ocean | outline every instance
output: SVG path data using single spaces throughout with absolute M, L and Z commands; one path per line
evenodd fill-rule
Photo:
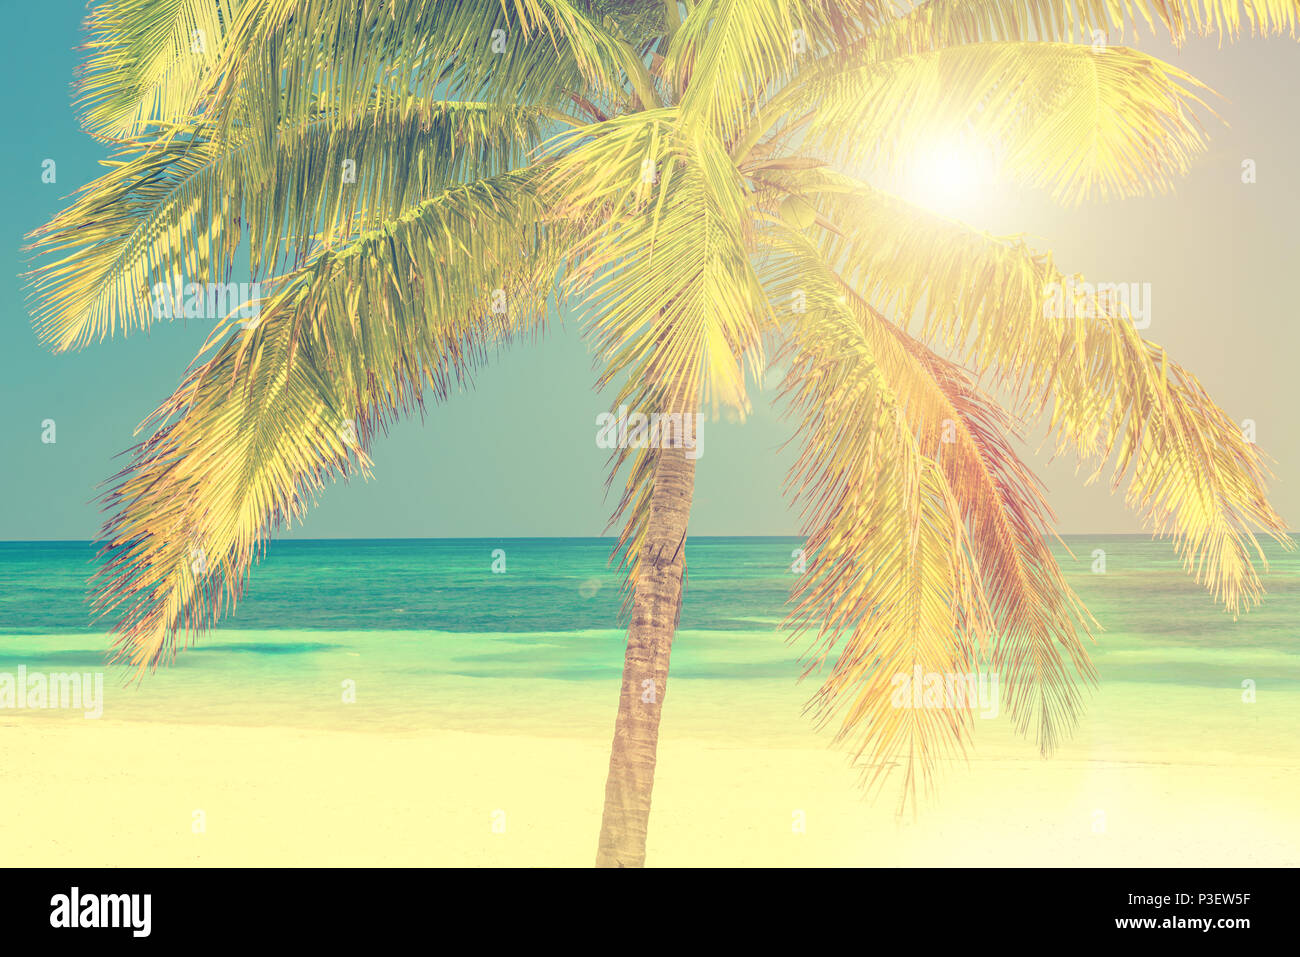
M 610 734 L 622 663 L 621 574 L 609 564 L 611 539 L 476 539 L 472 540 L 285 540 L 271 543 L 235 613 L 169 665 L 135 683 L 125 667 L 105 670 L 104 719 L 402 732 L 433 729 L 601 738 Z M 1072 536 L 1056 554 L 1069 580 L 1103 627 L 1091 651 L 1100 676 L 1100 689 L 1085 692 L 1087 714 L 1067 748 L 1094 759 L 1135 760 L 1188 751 L 1233 761 L 1297 763 L 1300 722 L 1300 554 L 1271 547 L 1265 603 L 1235 621 L 1186 575 L 1168 544 L 1134 536 Z M 802 712 L 816 677 L 800 682 L 802 648 L 781 633 L 797 538 L 692 538 L 687 545 L 688 581 L 667 691 L 664 732 L 715 742 L 782 747 L 819 746 L 830 736 Z M 0 543 L 0 671 L 102 671 L 110 639 L 90 618 L 85 584 L 95 565 L 90 543 Z M 1007 756 L 1034 756 L 1037 750 L 997 719 L 979 724 L 977 743 Z M 12 712 L 30 720 L 69 720 L 65 713 Z M 1096 550 L 1105 551 L 1105 573 L 1094 572 Z

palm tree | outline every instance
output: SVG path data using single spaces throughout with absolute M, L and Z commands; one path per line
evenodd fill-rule
M 369 472 L 371 440 L 396 417 L 463 385 L 494 349 L 539 333 L 561 305 L 579 314 L 618 407 L 687 415 L 749 408 L 748 389 L 772 368 L 802 447 L 789 486 L 805 517 L 807 566 L 792 600 L 791 629 L 812 635 L 809 670 L 830 664 L 811 707 L 863 764 L 867 784 L 901 764 L 905 801 L 930 781 L 937 758 L 966 746 L 970 719 L 959 711 L 891 708 L 891 677 L 914 670 L 964 673 L 983 660 L 999 673 L 1016 726 L 1049 752 L 1079 712 L 1078 684 L 1094 678 L 1083 643 L 1092 620 L 1065 583 L 1048 547 L 1052 516 L 1013 444 L 1030 412 L 1050 411 L 1049 436 L 1097 476 L 1109 463 L 1130 504 L 1234 614 L 1259 600 L 1256 532 L 1284 541 L 1284 523 L 1266 501 L 1262 455 L 1187 371 L 1139 334 L 1119 303 L 1095 295 L 1048 316 L 1049 290 L 1068 279 L 1020 238 L 991 236 L 892 196 L 853 171 L 894 169 L 935 132 L 957 130 L 999 148 L 1005 172 L 1066 202 L 1167 190 L 1203 147 L 1204 87 L 1179 69 L 1137 50 L 1098 42 L 1144 22 L 1180 43 L 1191 34 L 1297 31 L 1298 0 L 925 0 L 903 13 L 881 0 L 404 0 L 104 0 L 92 9 L 78 105 L 87 131 L 112 146 L 109 168 L 34 236 L 33 317 L 40 338 L 60 352 L 157 322 L 157 285 L 228 282 L 239 268 L 261 283 L 256 317 L 220 321 L 176 392 L 161 405 L 109 491 L 95 606 L 116 618 L 116 658 L 147 671 L 171 659 L 237 601 L 257 551 L 272 532 L 300 516 L 327 478 Z M 696 463 L 682 442 L 616 451 L 610 478 L 626 476 L 615 514 L 631 616 L 597 860 L 600 865 L 642 865 L 669 658 L 686 574 L 685 545 Z

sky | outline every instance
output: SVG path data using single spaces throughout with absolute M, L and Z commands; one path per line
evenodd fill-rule
M 1254 419 L 1258 442 L 1275 461 L 1274 504 L 1293 527 L 1300 512 L 1300 426 L 1295 408 L 1298 335 L 1291 292 L 1300 262 L 1300 114 L 1293 99 L 1300 86 L 1300 47 L 1290 39 L 1244 40 L 1220 48 L 1215 40 L 1190 43 L 1181 53 L 1153 40 L 1136 44 L 1190 72 L 1223 96 L 1206 122 L 1211 144 L 1174 194 L 1061 208 L 1039 192 L 1002 183 L 992 171 L 957 190 L 922 198 L 993 234 L 1025 234 L 1067 273 L 1082 272 L 1090 281 L 1151 283 L 1151 326 L 1144 333 L 1197 375 L 1234 420 Z M 20 275 L 27 267 L 22 237 L 63 207 L 73 191 L 97 175 L 103 148 L 78 130 L 70 95 L 85 0 L 9 5 L 0 70 L 5 136 L 0 142 L 0 172 L 7 187 L 0 217 L 11 267 L 0 288 L 0 540 L 95 538 L 104 517 L 96 502 L 101 484 L 123 466 L 137 426 L 174 389 L 209 330 L 205 321 L 161 323 L 148 332 L 55 356 L 36 341 Z M 395 427 L 373 447 L 374 479 L 330 485 L 291 536 L 317 538 L 580 536 L 603 534 L 618 495 L 605 493 L 606 451 L 595 446 L 596 417 L 612 400 L 594 391 L 596 373 L 577 315 L 558 317 L 543 341 L 516 344 L 477 375 L 473 387 Z M 691 528 L 697 535 L 793 535 L 801 529 L 784 493 L 784 478 L 793 460 L 792 425 L 773 406 L 775 381 L 754 394 L 754 412 L 744 421 L 706 421 Z M 1141 532 L 1141 526 L 1104 481 L 1085 487 L 1071 460 L 1051 462 L 1039 446 L 1043 429 L 1032 425 L 1022 453 L 1039 469 L 1063 534 Z M 43 162 L 55 160 L 56 182 L 42 183 Z M 1254 161 L 1256 182 L 1242 183 L 1244 160 Z M 55 422 L 54 443 L 44 442 L 46 419 Z

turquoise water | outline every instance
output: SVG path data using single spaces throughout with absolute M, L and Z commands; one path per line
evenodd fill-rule
M 609 628 L 619 614 L 621 577 L 608 563 L 613 542 L 605 539 L 444 539 L 436 540 L 276 541 L 254 571 L 248 593 L 221 627 L 244 630 L 523 632 Z M 692 626 L 708 630 L 734 630 L 752 627 L 756 614 L 764 621 L 779 621 L 790 580 L 790 552 L 799 542 L 780 538 L 692 539 L 690 550 L 690 585 L 683 614 Z M 93 548 L 88 543 L 0 543 L 0 633 L 63 633 L 94 630 L 86 603 L 86 579 L 95 569 Z M 505 551 L 505 573 L 493 573 L 494 550 Z
M 622 660 L 621 575 L 607 563 L 613 542 L 594 539 L 287 541 L 271 544 L 236 612 L 172 666 L 131 685 L 123 669 L 106 670 L 105 719 L 285 725 L 395 731 L 435 728 L 557 735 L 605 736 L 612 718 Z M 1092 652 L 1103 683 L 1084 733 L 1092 748 L 1157 748 L 1194 739 L 1208 749 L 1294 756 L 1300 720 L 1300 557 L 1271 546 L 1265 604 L 1235 622 L 1184 574 L 1169 545 L 1139 537 L 1093 536 L 1066 540 L 1075 557 L 1057 550 L 1065 575 L 1104 627 Z M 687 544 L 688 581 L 664 718 L 682 735 L 800 747 L 814 740 L 815 731 L 800 711 L 813 686 L 799 683 L 801 647 L 789 644 L 778 630 L 792 581 L 791 554 L 800 541 L 786 538 L 695 538 Z M 85 582 L 95 568 L 93 547 L 85 543 L 2 543 L 0 547 L 0 670 L 102 671 L 110 638 L 89 617 Z M 1249 678 L 1258 688 L 1258 707 L 1241 708 L 1241 683 Z M 4 719 L 70 720 L 66 713 L 9 712 Z M 1090 571 L 1097 548 L 1106 551 L 1106 573 Z M 492 573 L 495 549 L 505 551 L 505 574 Z M 355 682 L 357 703 L 342 701 L 344 682 Z

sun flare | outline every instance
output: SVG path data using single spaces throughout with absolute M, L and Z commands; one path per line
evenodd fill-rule
M 935 144 L 920 152 L 906 164 L 901 186 L 902 192 L 914 202 L 941 213 L 956 213 L 971 208 L 986 194 L 994 178 L 994 163 L 988 149 L 962 140 L 953 140 Z

